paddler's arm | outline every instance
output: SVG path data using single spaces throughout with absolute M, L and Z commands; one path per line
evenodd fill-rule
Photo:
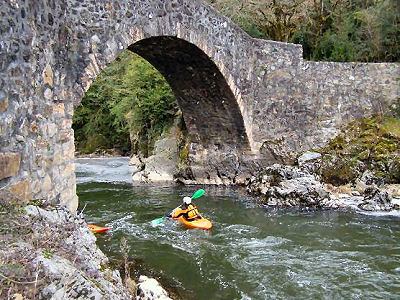
M 176 209 L 175 209 L 170 212 L 164 215 L 166 216 L 164 217 L 173 218 L 174 213 Z
M 194 207 L 197 211 L 197 216 L 202 219 L 203 217 L 198 210 L 198 208 L 195 204 Z
M 186 212 L 188 210 L 184 210 L 180 208 L 182 207 L 178 207 L 174 209 L 170 214 L 171 217 L 175 219 L 178 218 Z
M 178 208 L 179 210 L 179 207 L 178 207 L 174 209 L 169 213 L 167 213 L 163 216 L 170 218 L 172 218 L 174 213 Z

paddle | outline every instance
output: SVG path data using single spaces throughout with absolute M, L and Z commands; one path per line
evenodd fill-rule
M 193 193 L 193 194 L 191 198 L 193 201 L 193 199 L 197 199 L 201 197 L 205 194 L 205 190 L 204 189 L 200 189 Z M 158 225 L 162 223 L 163 223 L 166 218 L 166 216 L 165 216 L 158 218 L 151 221 L 151 224 L 153 227 Z
M 201 189 L 197 190 L 192 196 L 191 199 L 194 200 L 192 199 L 197 199 L 201 197 L 205 194 L 205 190 Z

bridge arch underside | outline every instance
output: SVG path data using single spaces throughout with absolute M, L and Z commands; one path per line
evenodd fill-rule
M 127 48 L 148 61 L 163 74 L 174 92 L 188 130 L 191 142 L 198 143 L 207 148 L 220 148 L 228 145 L 239 150 L 249 150 L 249 143 L 241 111 L 234 95 L 221 72 L 212 60 L 200 49 L 195 45 L 184 40 L 170 36 L 159 36 L 140 40 Z

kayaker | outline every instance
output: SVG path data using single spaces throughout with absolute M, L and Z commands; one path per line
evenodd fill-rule
M 203 218 L 202 217 L 197 209 L 197 207 L 192 203 L 192 199 L 189 197 L 185 197 L 184 196 L 182 205 L 181 205 L 173 210 L 168 216 L 169 217 L 176 219 L 182 216 L 186 220 L 190 222 L 199 219 Z

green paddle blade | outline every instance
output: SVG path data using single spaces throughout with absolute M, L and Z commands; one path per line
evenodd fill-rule
M 162 218 L 158 218 L 151 221 L 151 224 L 153 227 L 158 225 L 164 222 L 165 217 L 160 217 Z
M 205 190 L 201 189 L 197 190 L 192 196 L 191 199 L 196 199 L 201 197 L 205 194 Z

